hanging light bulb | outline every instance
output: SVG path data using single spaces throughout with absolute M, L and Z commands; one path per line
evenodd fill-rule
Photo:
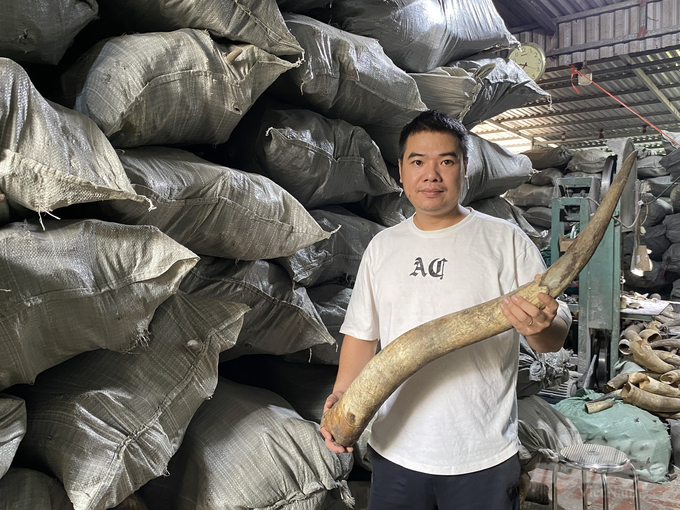
M 581 65 L 580 73 L 578 76 L 578 85 L 588 85 L 592 83 L 592 79 L 593 73 L 591 69 L 587 66 L 587 62 L 584 60 L 582 67 Z

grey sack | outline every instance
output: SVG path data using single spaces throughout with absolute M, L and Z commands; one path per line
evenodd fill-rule
M 302 15 L 284 14 L 287 26 L 305 50 L 305 58 L 303 63 L 280 78 L 270 91 L 288 102 L 297 100 L 329 118 L 340 118 L 354 125 L 370 124 L 410 110 L 426 110 L 420 98 L 415 81 L 391 61 L 385 54 L 376 40 L 348 33 Z
M 183 150 L 159 147 L 146 147 L 121 151 L 120 158 L 134 189 L 141 195 L 150 198 L 157 207 L 152 211 L 132 201 L 110 201 L 99 203 L 98 207 L 106 219 L 122 223 L 154 225 L 178 242 L 199 254 L 246 260 L 264 259 L 290 255 L 298 250 L 329 237 L 330 233 L 324 231 L 297 200 L 277 184 L 263 176 L 213 164 Z
M 344 0 L 331 2 L 331 22 L 349 32 L 377 39 L 387 54 L 399 67 L 412 72 L 426 72 L 453 60 L 458 60 L 488 49 L 504 49 L 517 46 L 517 42 L 507 29 L 491 0 L 477 0 L 470 2 L 455 0 L 405 0 L 395 1 L 373 0 Z
M 299 109 L 268 109 L 243 131 L 239 125 L 239 134 L 228 143 L 232 146 L 230 151 L 245 169 L 248 161 L 252 161 L 252 170 L 267 176 L 287 190 L 308 209 L 358 201 L 368 196 L 378 196 L 397 191 L 399 187 L 389 175 L 379 149 L 364 130 L 339 119 L 328 119 L 312 111 Z
M 11 468 L 7 474 L 0 481 L 0 509 L 5 510 L 74 510 L 63 487 L 59 481 L 41 472 L 29 469 L 19 468 Z
M 152 226 L 129 226 L 92 220 L 45 221 L 45 232 L 39 223 L 12 223 L 0 229 L 0 298 L 0 390 L 19 383 L 32 383 L 37 374 L 80 353 L 96 349 L 107 349 L 124 352 L 149 338 L 147 329 L 157 306 L 174 293 L 183 277 L 199 258 Z
M 6 199 L 37 212 L 43 212 L 77 203 L 90 202 L 108 199 L 129 199 L 139 201 L 146 200 L 135 194 L 110 143 L 93 122 L 81 114 L 45 100 L 35 88 L 22 68 L 11 60 L 0 58 L 0 193 L 5 195 Z
M 28 2 L 21 0 L 2 0 L 2 30 L 0 30 L 0 55 L 16 61 L 55 65 L 59 62 L 77 34 L 98 15 L 98 6 L 96 0 L 33 0 Z
M 352 466 L 352 454 L 333 454 L 325 446 L 317 424 L 302 419 L 283 398 L 267 390 L 240 385 L 221 378 L 212 399 L 202 405 L 190 425 L 182 445 L 168 467 L 170 476 L 153 480 L 143 491 L 143 496 L 150 510 L 242 510 L 246 508 L 254 510 L 313 510 L 322 508 L 328 492 L 340 487 L 346 501 L 352 500 L 345 480 Z
M 102 19 L 110 20 L 114 19 L 122 23 L 128 33 L 139 32 L 167 32 L 183 28 L 190 28 L 208 30 L 214 37 L 252 44 L 270 53 L 277 55 L 302 55 L 302 50 L 293 36 L 287 29 L 275 0 L 243 0 L 235 1 L 213 0 L 184 0 L 180 2 L 173 2 L 165 0 L 98 0 L 102 13 Z
M 225 142 L 233 129 L 254 102 L 280 74 L 296 66 L 252 45 L 214 42 L 205 30 L 183 29 L 174 32 L 126 35 L 105 40 L 92 47 L 62 78 L 65 104 L 92 118 L 116 147 L 125 148 L 148 145 L 207 143 L 217 144 Z
M 188 293 L 247 304 L 252 309 L 246 316 L 236 346 L 222 354 L 221 359 L 225 361 L 245 354 L 284 354 L 299 351 L 320 343 L 334 344 L 335 340 L 328 332 L 303 287 L 296 287 L 282 267 L 266 261 L 242 262 L 204 257 L 182 282 L 181 289 Z
M 23 400 L 12 396 L 4 394 L 0 396 L 0 478 L 2 478 L 9 469 L 17 449 L 26 432 L 26 408 Z
M 140 345 L 129 353 L 124 354 L 101 350 L 83 354 L 41 375 L 33 387 L 24 389 L 29 416 L 27 435 L 17 455 L 23 462 L 45 466 L 61 480 L 76 510 L 104 510 L 116 506 L 148 481 L 164 473 L 170 459 L 176 452 L 192 417 L 203 401 L 210 398 L 217 384 L 219 353 L 235 343 L 247 306 L 178 293 L 159 306 L 150 327 L 151 339 L 148 345 Z
M 293 280 L 305 286 L 319 285 L 325 283 L 339 283 L 351 286 L 355 281 L 360 261 L 364 251 L 372 238 L 379 232 L 385 230 L 383 226 L 355 215 L 343 208 L 337 206 L 332 208 L 312 210 L 310 213 L 326 230 L 338 231 L 327 240 L 321 241 L 288 257 L 278 259 L 279 263 L 286 269 Z

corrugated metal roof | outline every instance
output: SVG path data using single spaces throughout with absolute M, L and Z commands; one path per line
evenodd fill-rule
M 483 137 L 501 144 L 516 152 L 529 148 L 531 142 L 525 138 L 533 138 L 535 144 L 562 143 L 573 148 L 600 146 L 609 138 L 632 136 L 634 140 L 652 147 L 661 145 L 661 137 L 649 124 L 653 124 L 662 129 L 680 132 L 680 111 L 673 112 L 662 101 L 657 93 L 662 94 L 676 109 L 680 108 L 680 0 L 533 0 L 551 14 L 557 30 L 553 36 L 546 36 L 544 28 L 535 28 L 514 34 L 521 42 L 536 42 L 549 54 L 547 71 L 537 84 L 552 95 L 553 104 L 537 104 L 509 111 L 493 119 L 496 125 L 481 124 L 473 130 Z M 517 9 L 517 0 L 494 0 L 509 27 L 536 24 L 525 9 Z M 650 122 L 644 122 L 593 85 L 579 86 L 568 64 L 581 68 L 585 60 L 593 72 L 593 81 L 618 98 Z M 578 17 L 585 12 L 592 16 Z

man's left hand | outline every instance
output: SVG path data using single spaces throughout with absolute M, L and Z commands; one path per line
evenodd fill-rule
M 538 299 L 546 306 L 541 310 L 536 306 L 519 296 L 504 299 L 501 305 L 501 311 L 511 324 L 518 332 L 526 337 L 540 333 L 550 326 L 557 313 L 558 308 L 558 304 L 556 300 L 550 296 L 544 293 L 538 293 Z

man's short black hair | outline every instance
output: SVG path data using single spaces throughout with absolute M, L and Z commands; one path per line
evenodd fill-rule
M 405 125 L 401 132 L 399 140 L 399 160 L 403 160 L 407 138 L 414 134 L 422 132 L 441 132 L 448 133 L 458 138 L 463 155 L 463 159 L 467 159 L 468 155 L 468 131 L 462 123 L 446 114 L 433 110 L 429 110 L 423 112 L 411 121 Z

